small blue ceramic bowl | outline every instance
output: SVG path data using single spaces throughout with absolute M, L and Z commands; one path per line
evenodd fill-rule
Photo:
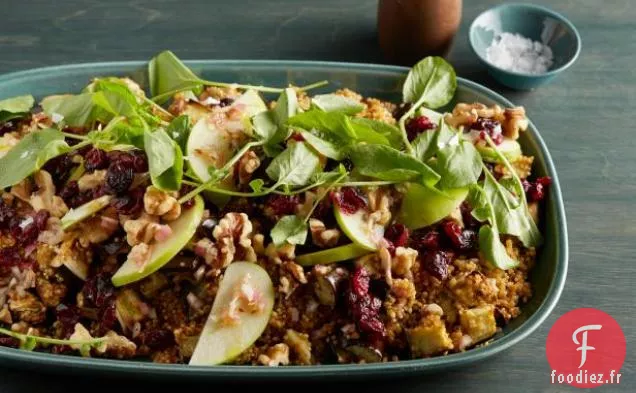
M 518 90 L 530 90 L 548 82 L 572 65 L 579 55 L 581 48 L 581 39 L 574 25 L 563 16 L 553 11 L 541 6 L 529 4 L 503 4 L 490 9 L 479 15 L 470 26 L 469 35 L 469 40 L 473 50 L 487 67 L 488 71 L 496 80 L 502 84 Z M 534 41 L 538 41 L 549 46 L 553 53 L 553 63 L 547 72 L 540 74 L 533 74 L 509 71 L 496 66 L 487 60 L 486 51 L 496 37 L 503 32 L 519 34 Z

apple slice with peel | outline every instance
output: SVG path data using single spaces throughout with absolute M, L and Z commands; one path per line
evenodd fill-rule
M 189 363 L 191 365 L 216 365 L 228 362 L 235 358 L 252 345 L 261 335 L 267 326 L 274 305 L 275 295 L 273 284 L 267 272 L 257 264 L 248 262 L 234 262 L 228 266 L 220 283 L 210 314 L 201 334 Z
M 192 129 L 188 139 L 186 147 L 187 161 L 191 170 L 198 179 L 202 182 L 208 181 L 211 177 L 209 170 L 211 168 L 220 168 L 233 156 L 234 152 L 232 145 L 232 141 L 231 134 L 224 130 L 220 129 L 206 118 L 203 118 L 196 123 Z M 209 192 L 205 192 L 205 196 L 213 203 L 220 207 L 226 204 L 229 200 L 230 196 Z M 215 187 L 231 190 L 235 189 L 233 176 L 231 174 Z
M 188 209 L 184 209 L 180 217 L 176 220 L 168 224 L 171 229 L 171 234 L 167 239 L 159 243 L 156 242 L 151 244 L 151 255 L 148 262 L 142 266 L 135 260 L 129 259 L 119 268 L 112 278 L 113 284 L 117 287 L 123 286 L 142 279 L 155 272 L 167 263 L 173 258 L 183 249 L 193 236 L 203 216 L 204 206 L 203 199 L 199 196 L 195 196 L 194 201 L 194 205 Z
M 371 251 L 354 243 L 351 243 L 346 245 L 336 247 L 298 256 L 297 257 L 295 262 L 302 266 L 310 266 L 318 264 L 326 264 L 350 260 L 367 254 Z
M 251 118 L 257 114 L 267 110 L 267 106 L 261 97 L 259 93 L 253 90 L 248 90 L 233 102 L 232 106 L 236 108 L 242 112 L 242 122 L 245 128 L 245 133 L 251 134 L 252 127 Z
M 100 197 L 68 211 L 61 219 L 62 228 L 65 230 L 79 222 L 92 216 L 109 205 L 112 198 L 110 195 L 105 195 Z
M 507 138 L 504 138 L 503 142 L 496 147 L 508 160 L 513 161 L 522 155 L 522 150 L 520 144 L 515 140 Z M 499 158 L 496 153 L 495 150 L 487 145 L 479 143 L 475 145 L 475 146 L 484 161 L 495 163 L 500 162 Z
M 458 188 L 446 190 L 444 192 L 422 185 L 414 183 L 409 183 L 397 216 L 397 220 L 412 230 L 432 225 L 450 214 L 465 200 L 468 194 L 468 188 Z
M 334 203 L 334 215 L 339 226 L 350 240 L 359 246 L 367 250 L 372 251 L 377 250 L 384 236 L 384 226 L 370 223 L 368 219 L 368 212 L 364 209 L 360 209 L 354 213 L 347 213 L 340 208 L 337 203 Z

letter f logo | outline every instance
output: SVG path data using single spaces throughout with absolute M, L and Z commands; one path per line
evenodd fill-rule
M 595 348 L 587 345 L 588 330 L 600 330 L 602 327 L 602 325 L 586 325 L 582 326 L 575 330 L 572 336 L 572 339 L 575 344 L 580 345 L 577 349 L 577 351 L 581 351 L 581 362 L 578 368 L 581 368 L 585 364 L 586 360 L 586 355 L 588 350 L 595 350 Z M 582 332 L 582 339 L 580 343 L 578 339 L 577 335 Z

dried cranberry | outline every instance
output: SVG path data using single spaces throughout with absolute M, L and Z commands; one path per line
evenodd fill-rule
M 410 119 L 406 124 L 406 130 L 409 141 L 413 141 L 418 135 L 428 130 L 432 130 L 436 128 L 436 126 L 428 117 L 424 116 L 418 116 Z
M 55 308 L 55 313 L 57 320 L 61 325 L 64 332 L 69 335 L 73 332 L 75 324 L 79 322 L 80 318 L 80 312 L 78 308 L 74 305 L 70 305 L 60 304 Z
M 58 187 L 65 183 L 70 175 L 70 172 L 76 164 L 72 160 L 72 156 L 68 154 L 64 154 L 50 160 L 44 165 L 43 169 L 50 173 L 52 177 L 53 183 Z
M 497 121 L 492 119 L 484 118 L 479 117 L 471 126 L 470 130 L 481 131 L 480 137 L 485 140 L 485 135 L 488 135 L 493 141 L 497 146 L 502 143 L 504 138 L 502 132 L 501 128 L 501 124 Z
M 290 138 L 296 141 L 302 142 L 306 139 L 301 135 L 303 134 L 297 133 L 296 132 L 292 134 Z
M 462 215 L 462 219 L 465 228 L 469 228 L 472 229 L 476 228 L 480 226 L 480 222 L 472 216 L 472 207 L 469 203 L 465 201 L 460 206 L 460 210 Z
M 118 195 L 122 195 L 126 193 L 132 184 L 134 177 L 134 173 L 132 165 L 132 161 L 128 162 L 118 161 L 109 165 L 106 175 L 106 187 L 107 192 Z
M 79 189 L 77 181 L 70 181 L 60 190 L 59 195 L 67 204 L 71 204 L 69 202 L 75 197 L 79 194 Z
M 334 192 L 330 193 L 330 197 L 333 203 L 337 204 L 340 209 L 345 213 L 349 214 L 353 214 L 361 209 L 366 208 L 367 204 L 366 200 L 360 193 L 357 188 L 349 187 L 344 187 L 338 192 Z
M 3 199 L 0 198 L 0 228 L 8 228 L 9 225 L 12 219 L 16 216 L 16 212 L 14 208 L 5 203 Z
M 11 233 L 14 237 L 19 245 L 28 245 L 36 241 L 40 231 L 37 224 L 34 216 L 27 216 L 20 218 L 14 218 L 11 223 L 10 226 Z
M 424 269 L 432 275 L 438 279 L 443 280 L 447 278 L 448 274 L 448 266 L 450 263 L 450 253 L 443 251 L 426 251 L 423 255 L 422 260 Z
M 415 231 L 411 237 L 411 243 L 414 248 L 421 250 L 436 250 L 440 249 L 441 245 L 441 236 L 439 232 L 435 230 L 429 230 L 425 232 L 423 231 Z
M 20 345 L 20 341 L 17 339 L 13 337 L 0 337 L 0 346 L 8 347 L 13 348 L 18 348 Z
M 59 195 L 64 201 L 69 208 L 75 208 L 84 204 L 95 198 L 95 190 L 86 190 L 82 192 L 79 189 L 77 181 L 70 181 L 61 188 Z
M 34 217 L 34 221 L 36 226 L 39 231 L 43 231 L 46 227 L 47 221 L 50 216 L 50 213 L 46 210 L 38 210 Z
M 408 244 L 410 232 L 406 226 L 402 224 L 392 224 L 388 229 L 385 234 L 385 238 L 393 243 L 394 247 L 403 247 Z
M 362 267 L 357 267 L 351 277 L 351 292 L 357 296 L 362 297 L 368 295 L 370 286 L 370 278 L 369 273 L 366 269 Z
M 20 255 L 19 250 L 17 246 L 10 247 L 0 248 L 0 267 L 9 267 L 17 265 L 23 260 Z
M 114 298 L 110 298 L 108 304 L 100 309 L 99 330 L 100 334 L 102 335 L 113 329 L 117 321 L 115 303 Z
M 107 153 L 103 150 L 95 148 L 93 148 L 87 152 L 85 156 L 85 161 L 84 166 L 86 170 L 90 172 L 96 170 L 100 169 L 104 169 L 108 167 L 109 161 Z
M 167 348 L 175 344 L 174 336 L 172 331 L 164 329 L 159 329 L 157 330 L 152 330 L 146 333 L 143 338 L 143 343 L 151 349 L 155 350 L 159 350 Z
M 442 223 L 442 227 L 446 236 L 450 240 L 452 244 L 454 249 L 461 251 L 467 251 L 472 249 L 475 247 L 476 239 L 476 235 L 474 231 L 469 229 L 463 229 L 456 221 L 452 220 L 447 220 Z
M 272 210 L 273 213 L 278 216 L 285 215 L 290 215 L 295 213 L 296 206 L 299 204 L 299 197 L 296 195 L 289 196 L 283 195 L 275 195 L 270 196 L 266 202 L 266 207 Z
M 119 214 L 128 215 L 135 215 L 141 212 L 144 206 L 143 199 L 145 191 L 142 186 L 134 189 L 128 193 L 124 195 L 116 197 L 111 201 L 111 206 L 114 207 Z
M 545 198 L 546 190 L 551 183 L 552 183 L 552 179 L 549 177 L 540 177 L 535 180 L 535 182 L 530 182 L 526 180 L 522 182 L 527 199 L 533 202 L 540 202 Z
M 220 107 L 224 107 L 232 105 L 234 103 L 234 99 L 229 97 L 225 97 L 221 99 L 220 100 L 219 105 Z
M 332 211 L 331 206 L 331 200 L 328 198 L 323 198 L 319 203 L 314 210 L 311 216 L 312 218 L 316 218 L 322 220 L 326 219 L 327 215 Z
M 385 328 L 384 324 L 379 317 L 379 312 L 382 304 L 379 298 L 370 293 L 370 277 L 368 271 L 363 267 L 357 267 L 351 276 L 349 286 L 347 297 L 348 306 L 352 317 L 361 331 L 369 335 L 372 340 L 378 340 L 385 336 Z
M 132 159 L 133 169 L 136 173 L 143 173 L 148 171 L 148 164 L 147 157 L 144 151 L 139 150 L 135 150 L 131 152 Z
M 115 297 L 115 290 L 112 284 L 109 276 L 104 273 L 100 273 L 90 278 L 86 281 L 82 290 L 85 300 L 96 307 L 100 308 L 106 306 L 109 301 Z

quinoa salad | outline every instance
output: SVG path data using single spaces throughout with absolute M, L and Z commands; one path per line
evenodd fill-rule
M 191 71 L 170 51 L 159 53 L 148 65 L 147 91 L 128 77 L 99 76 L 79 92 L 64 92 L 36 100 L 29 94 L 0 101 L 0 345 L 45 353 L 213 366 L 219 364 L 278 366 L 384 362 L 449 355 L 489 343 L 533 294 L 528 278 L 543 240 L 539 227 L 551 178 L 532 176 L 533 157 L 524 154 L 517 138 L 529 127 L 524 108 L 453 101 L 457 83 L 454 69 L 440 57 L 427 57 L 410 69 L 395 103 L 378 100 L 345 88 L 329 89 L 325 80 L 304 86 L 270 87 L 208 81 Z

